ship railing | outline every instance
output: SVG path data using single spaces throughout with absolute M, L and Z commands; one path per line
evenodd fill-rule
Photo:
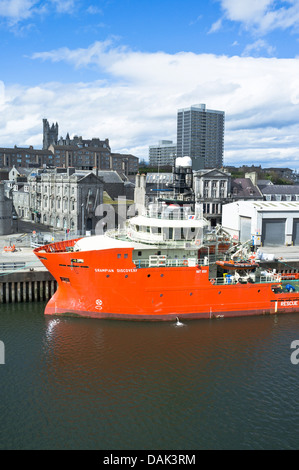
M 127 240 L 127 233 L 126 229 L 110 229 L 105 232 L 105 235 L 111 238 L 123 240 Z
M 208 265 L 207 264 L 205 259 L 200 259 L 189 257 L 191 258 L 176 259 L 178 258 L 172 259 L 168 258 L 164 255 L 151 255 L 148 259 L 144 259 L 132 260 L 137 268 L 161 267 L 178 267 L 187 266 L 191 267 L 202 266 Z
M 154 210 L 145 210 L 142 215 L 149 218 L 153 218 L 167 220 L 201 220 L 202 216 L 199 214 L 182 213 L 178 211 L 174 210 L 175 211 L 166 211 L 161 213 L 160 211 Z
M 269 274 L 261 276 L 256 277 L 254 274 L 247 276 L 241 276 L 237 278 L 235 276 L 226 274 L 222 277 L 219 277 L 214 279 L 210 279 L 211 283 L 217 285 L 228 285 L 240 283 L 268 283 L 281 282 L 281 276 L 278 274 L 269 273 Z

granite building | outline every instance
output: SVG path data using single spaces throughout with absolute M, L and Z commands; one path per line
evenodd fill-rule
M 222 205 L 230 201 L 231 191 L 231 174 L 229 173 L 215 168 L 210 170 L 202 170 L 194 172 L 193 184 L 196 202 L 202 204 L 204 217 L 210 221 L 212 226 L 214 226 L 221 222 L 222 210 Z
M 4 183 L 0 183 L 0 235 L 6 235 L 11 233 L 12 231 L 13 224 L 12 213 L 12 201 L 5 196 L 4 187 Z
M 110 148 L 109 139 L 102 140 L 98 138 L 84 139 L 80 136 L 75 136 L 71 139 L 68 132 L 65 138 L 57 138 L 56 129 L 58 133 L 58 124 L 50 126 L 46 119 L 43 120 L 44 132 L 43 139 L 44 145 L 49 144 L 47 148 L 50 152 L 52 156 L 51 163 L 53 166 L 66 168 L 71 167 L 75 167 L 84 170 L 90 170 L 94 169 L 101 170 L 114 170 L 125 174 L 126 176 L 137 173 L 139 164 L 139 159 L 133 155 L 129 154 L 112 153 Z
M 43 119 L 43 149 L 46 150 L 48 149 L 50 145 L 55 144 L 53 145 L 57 144 L 58 138 L 58 123 L 50 125 L 47 119 Z
M 53 165 L 54 158 L 53 153 L 49 150 L 34 149 L 33 146 L 27 147 L 19 147 L 15 146 L 12 148 L 0 148 L 0 168 L 10 168 L 14 166 L 19 167 L 27 167 L 31 166 L 42 167 L 44 164 L 49 166 Z
M 27 181 L 19 190 L 13 193 L 13 200 L 16 213 L 20 218 L 44 224 L 59 230 L 66 230 L 84 233 L 87 231 L 94 231 L 96 224 L 98 220 L 95 214 L 97 206 L 103 203 L 103 183 L 101 179 L 92 172 L 75 170 L 75 168 L 58 168 L 53 170 L 37 170 L 32 172 Z

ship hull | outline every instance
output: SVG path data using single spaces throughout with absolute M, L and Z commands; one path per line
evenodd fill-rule
M 50 307 L 45 310 L 46 315 L 77 317 L 97 319 L 108 320 L 137 321 L 174 321 L 178 318 L 182 320 L 191 320 L 233 318 L 253 316 L 269 315 L 287 313 L 295 313 L 299 311 L 298 309 L 285 309 L 275 312 L 270 309 L 254 310 L 246 311 L 242 310 L 238 311 L 230 311 L 217 313 L 203 312 L 185 313 L 177 314 L 179 313 L 167 314 L 158 314 L 154 315 L 150 314 L 138 314 L 138 315 L 122 313 L 123 314 L 116 314 L 104 312 L 91 312 L 78 310 L 76 311 L 72 311 L 68 309 L 58 309 L 60 308 L 53 309 Z
M 205 266 L 156 267 L 138 268 L 132 261 L 132 249 L 124 248 L 73 253 L 62 251 L 51 251 L 47 248 L 45 253 L 42 249 L 35 250 L 36 254 L 56 279 L 58 283 L 58 289 L 48 303 L 45 310 L 45 315 L 70 315 L 93 318 L 108 319 L 159 321 L 172 320 L 177 317 L 188 319 L 202 319 L 235 317 L 295 312 L 299 311 L 299 291 L 275 293 L 274 288 L 278 282 L 216 285 L 209 278 L 209 269 Z

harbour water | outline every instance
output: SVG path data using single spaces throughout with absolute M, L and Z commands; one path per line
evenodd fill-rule
M 0 449 L 27 449 L 170 450 L 231 449 L 297 449 L 299 445 L 299 365 L 291 363 L 291 343 L 299 338 L 299 314 L 248 318 L 188 321 L 181 328 L 172 323 L 146 323 L 51 317 L 44 317 L 43 312 L 45 303 L 2 304 L 0 315 L 0 340 L 5 344 L 5 364 L 0 364 Z

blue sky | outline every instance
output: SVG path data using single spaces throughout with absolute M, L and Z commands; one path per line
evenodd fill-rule
M 299 168 L 299 0 L 159 0 L 105 0 L 101 1 L 65 0 L 0 0 L 1 69 L 0 74 L 0 146 L 42 146 L 42 119 L 47 117 L 50 122 L 59 122 L 59 135 L 81 135 L 87 138 L 94 137 L 109 138 L 113 152 L 130 152 L 141 158 L 147 158 L 149 146 L 163 139 L 176 140 L 176 121 L 177 109 L 204 102 L 208 109 L 224 110 L 226 118 L 224 163 L 239 165 L 244 163 Z

